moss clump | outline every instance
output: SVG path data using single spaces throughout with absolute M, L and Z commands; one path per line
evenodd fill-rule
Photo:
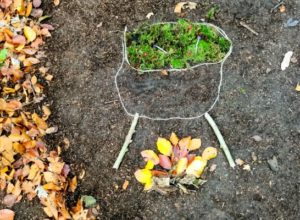
M 126 38 L 128 58 L 131 65 L 136 68 L 141 70 L 156 69 L 164 69 L 171 68 L 180 69 L 189 67 L 200 63 L 217 62 L 223 59 L 230 47 L 230 42 L 218 33 L 213 27 L 203 24 L 192 23 L 185 20 L 180 20 L 176 23 L 170 24 L 156 24 L 149 26 L 143 26 L 127 33 Z

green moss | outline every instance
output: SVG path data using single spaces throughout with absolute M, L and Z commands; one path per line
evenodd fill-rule
M 200 63 L 215 62 L 221 61 L 230 48 L 230 42 L 218 33 L 214 28 L 204 24 L 197 24 L 181 19 L 177 23 L 171 24 L 156 24 L 149 26 L 143 26 L 134 30 L 131 32 L 127 32 L 126 39 L 128 55 L 128 58 L 131 65 L 138 69 L 144 70 L 151 69 L 162 69 L 175 68 L 177 69 L 186 68 Z

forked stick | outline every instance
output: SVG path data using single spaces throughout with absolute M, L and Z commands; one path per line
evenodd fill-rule
M 113 166 L 114 169 L 118 169 L 122 161 L 124 156 L 128 150 L 128 147 L 132 141 L 132 137 L 135 132 L 135 128 L 136 128 L 139 117 L 139 115 L 140 114 L 136 113 L 133 120 L 129 131 L 125 139 L 125 141 Z
M 229 149 L 228 148 L 220 131 L 212 117 L 207 113 L 206 112 L 204 116 L 212 128 L 220 144 L 220 148 L 222 148 L 229 163 L 232 168 L 236 167 L 235 166 L 235 163 L 232 157 Z

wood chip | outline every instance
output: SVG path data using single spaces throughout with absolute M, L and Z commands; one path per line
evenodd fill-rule
M 122 189 L 125 190 L 128 188 L 129 182 L 128 180 L 125 180 L 122 186 Z

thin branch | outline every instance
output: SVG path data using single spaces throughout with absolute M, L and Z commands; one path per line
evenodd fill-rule
M 251 32 L 256 35 L 260 35 L 259 34 L 244 22 L 242 21 L 240 21 L 240 25 L 244 27 Z
M 220 144 L 220 146 L 223 150 L 228 161 L 231 167 L 233 168 L 235 167 L 235 163 L 231 155 L 230 150 L 229 150 L 219 129 L 211 116 L 207 113 L 205 113 L 205 117 L 208 122 L 214 131 Z
M 139 117 L 139 115 L 140 114 L 136 113 L 133 120 L 129 131 L 125 139 L 125 141 L 117 158 L 113 166 L 114 169 L 118 169 L 123 159 L 123 158 L 128 150 L 128 147 L 132 141 L 132 137 L 135 132 L 135 128 L 136 128 Z

